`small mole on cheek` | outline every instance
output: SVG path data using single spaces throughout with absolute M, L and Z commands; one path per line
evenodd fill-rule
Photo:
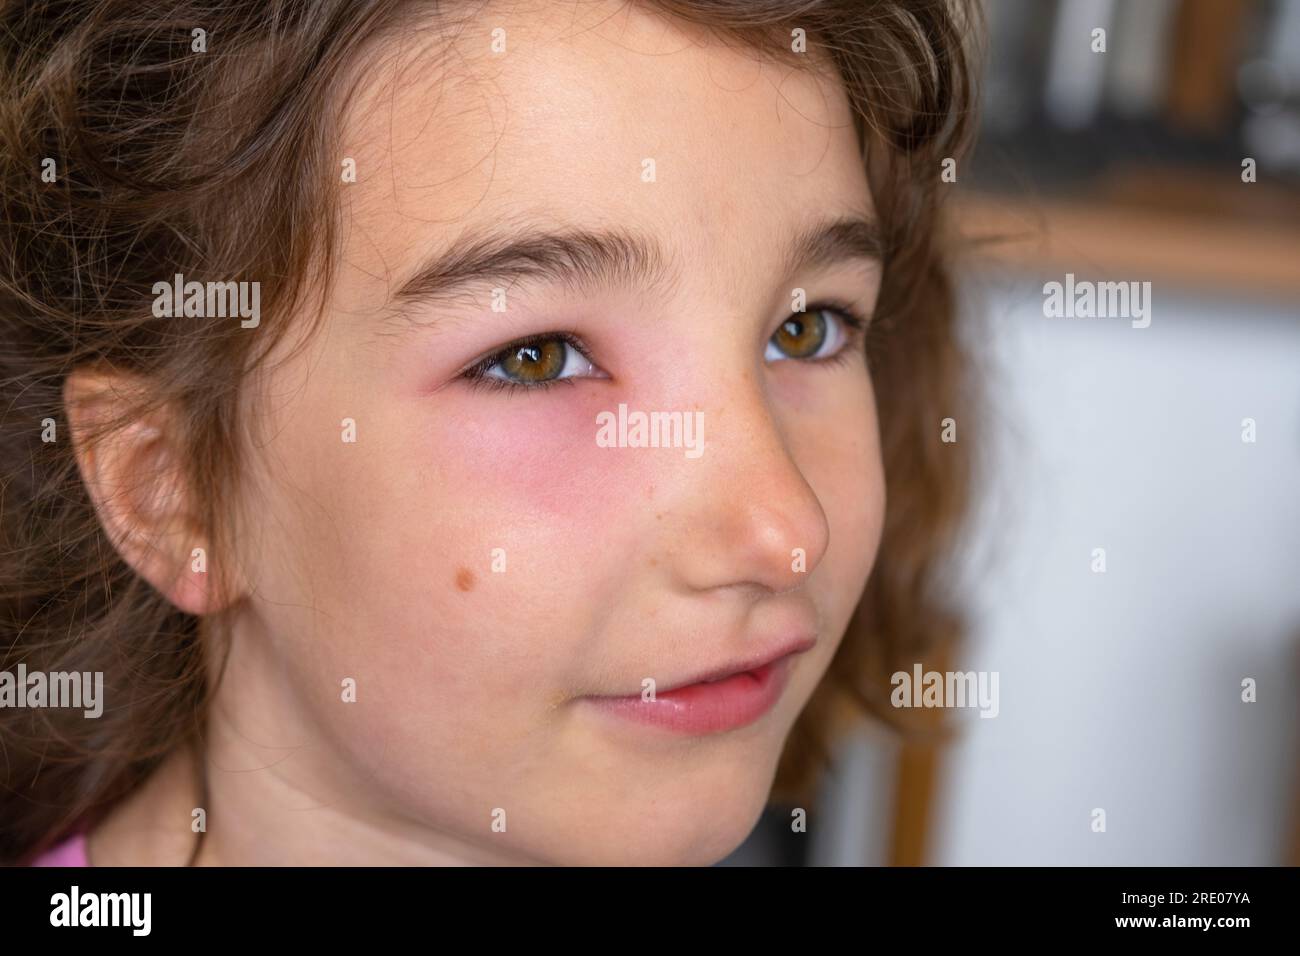
M 473 573 L 468 568 L 459 567 L 455 579 L 456 586 L 463 592 L 468 592 L 473 589 L 475 580 Z

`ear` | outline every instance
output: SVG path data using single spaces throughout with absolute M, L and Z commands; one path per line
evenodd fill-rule
M 138 376 L 104 369 L 81 368 L 73 371 L 65 381 L 63 396 L 78 467 L 100 522 L 115 550 L 134 570 L 180 610 L 196 615 L 211 613 L 221 608 L 215 576 L 207 570 L 209 541 L 200 524 L 185 474 L 177 417 L 165 408 L 139 416 L 146 385 Z M 196 548 L 203 548 L 201 562 L 193 555 Z M 110 422 L 126 423 L 106 430 Z

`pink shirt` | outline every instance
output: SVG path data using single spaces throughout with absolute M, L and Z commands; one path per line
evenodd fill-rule
M 86 849 L 86 838 L 84 833 L 78 833 L 43 854 L 33 861 L 32 866 L 43 867 L 85 867 L 89 866 Z

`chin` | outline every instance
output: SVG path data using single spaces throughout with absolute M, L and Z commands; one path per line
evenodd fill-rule
M 750 774 L 741 782 L 733 778 L 724 784 L 713 781 L 682 781 L 683 785 L 670 793 L 647 788 L 646 798 L 603 815 L 609 823 L 585 825 L 588 841 L 577 855 L 572 843 L 557 862 L 563 865 L 596 866 L 711 866 L 731 854 L 748 837 L 761 817 L 769 795 L 770 781 Z

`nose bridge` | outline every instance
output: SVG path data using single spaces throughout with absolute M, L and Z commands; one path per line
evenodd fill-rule
M 782 427 L 761 387 L 751 375 L 718 389 L 716 400 L 703 404 L 704 451 L 698 460 L 689 463 L 686 495 L 685 547 L 680 571 L 689 586 L 699 589 L 754 583 L 776 592 L 798 587 L 821 560 L 829 542 L 829 529 L 824 509 L 788 447 Z

